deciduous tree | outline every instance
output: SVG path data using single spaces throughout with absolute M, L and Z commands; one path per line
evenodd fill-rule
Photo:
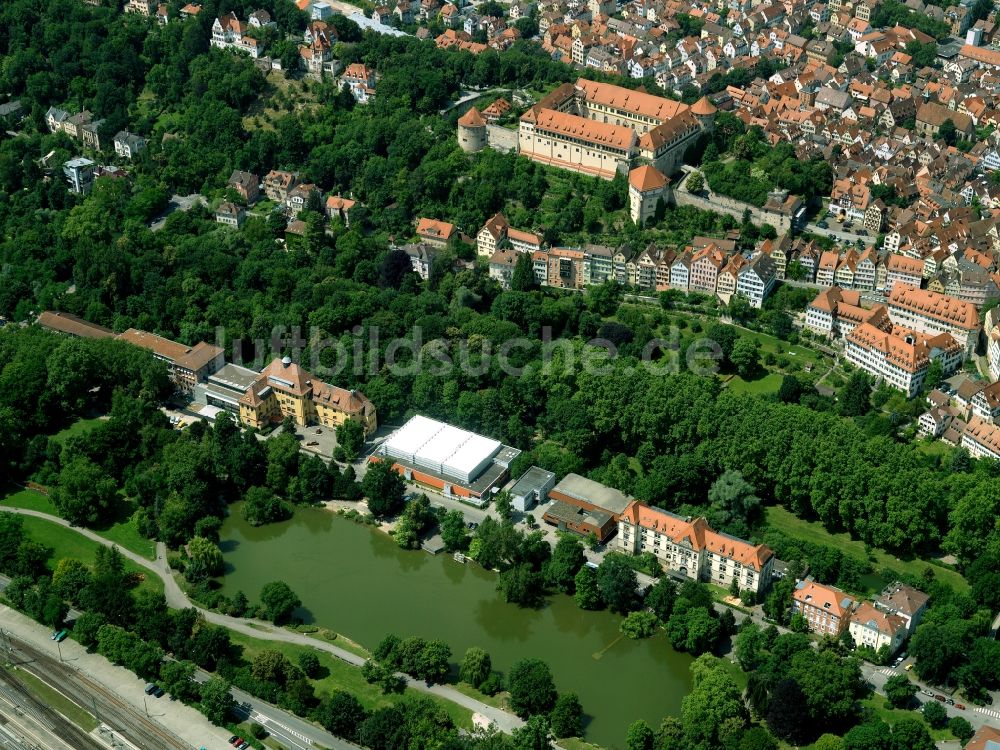
M 369 510 L 377 517 L 384 517 L 396 515 L 402 508 L 405 485 L 403 479 L 393 468 L 389 461 L 383 460 L 369 464 L 362 482 L 362 490 L 368 502 Z
M 583 710 L 578 697 L 575 693 L 564 693 L 558 697 L 550 715 L 550 722 L 552 734 L 557 738 L 576 737 L 581 736 L 583 731 Z
M 510 693 L 511 706 L 516 713 L 523 718 L 536 714 L 547 714 L 555 704 L 557 694 L 549 667 L 541 659 L 527 658 L 513 664 L 507 676 L 508 689 Z
M 492 665 L 490 656 L 484 649 L 477 647 L 471 647 L 466 652 L 462 660 L 459 673 L 460 679 L 477 688 L 485 682 L 492 672 Z
M 275 581 L 264 585 L 261 591 L 260 600 L 265 609 L 267 618 L 278 624 L 286 622 L 297 607 L 301 606 L 302 602 L 287 584 L 282 581 Z

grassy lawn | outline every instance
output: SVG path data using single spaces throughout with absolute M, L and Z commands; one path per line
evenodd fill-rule
M 556 741 L 556 746 L 565 750 L 604 750 L 601 746 L 590 743 L 578 738 L 568 738 L 566 739 L 561 739 Z
M 412 697 L 418 694 L 409 689 L 401 695 L 383 695 L 378 687 L 367 683 L 361 675 L 361 670 L 340 660 L 326 652 L 300 645 L 254 638 L 234 631 L 229 631 L 232 641 L 243 646 L 246 659 L 252 659 L 255 654 L 267 649 L 277 650 L 286 656 L 293 664 L 297 664 L 300 654 L 307 652 L 314 653 L 319 659 L 322 671 L 320 677 L 312 681 L 318 694 L 328 694 L 338 689 L 345 690 L 356 696 L 366 708 L 373 709 L 397 703 L 405 697 Z M 449 701 L 433 696 L 428 696 L 442 707 L 459 727 L 472 728 L 471 711 Z
M 954 448 L 941 440 L 931 440 L 923 439 L 915 444 L 918 451 L 929 456 L 935 456 L 946 457 Z
M 719 660 L 723 666 L 740 689 L 741 691 L 746 689 L 748 682 L 748 674 L 741 669 L 738 664 L 734 663 L 728 658 L 723 657 Z
M 815 543 L 836 547 L 846 553 L 862 559 L 869 559 L 864 544 L 860 541 L 851 539 L 848 533 L 833 534 L 825 530 L 820 523 L 802 520 L 783 507 L 771 506 L 766 509 L 766 518 L 768 525 L 791 537 Z M 959 573 L 921 559 L 904 560 L 882 550 L 872 548 L 871 553 L 876 567 L 888 567 L 903 573 L 907 573 L 918 576 L 930 565 L 936 577 L 946 582 L 957 590 L 965 591 L 969 586 Z
M 42 512 L 53 515 L 59 515 L 50 497 L 31 490 L 21 490 L 19 491 L 14 491 L 0 499 L 0 505 L 6 505 L 11 507 L 27 509 Z
M 60 558 L 74 558 L 82 561 L 89 566 L 93 565 L 98 544 L 73 530 L 42 519 L 25 516 L 24 521 L 24 528 L 30 538 L 54 550 L 48 562 L 50 569 L 54 568 Z M 126 559 L 125 570 L 143 575 L 143 586 L 161 592 L 163 591 L 163 583 L 159 577 Z
M 816 351 L 802 345 L 793 345 L 766 333 L 747 330 L 740 328 L 740 336 L 757 340 L 761 345 L 761 350 L 765 353 L 769 352 L 777 356 L 786 356 L 792 365 L 797 363 L 800 367 L 808 363 L 815 365 L 823 359 L 823 355 Z
M 489 696 L 481 693 L 469 684 L 464 682 L 459 682 L 451 686 L 458 691 L 470 697 L 497 708 L 507 710 L 508 706 L 507 698 L 508 693 L 504 692 L 493 696 Z
M 155 541 L 146 538 L 141 535 L 132 519 L 137 507 L 135 501 L 122 499 L 121 508 L 115 523 L 105 529 L 92 529 L 98 534 L 121 547 L 150 560 L 155 559 Z
M 780 388 L 783 377 L 780 373 L 770 373 L 756 380 L 748 381 L 737 375 L 731 378 L 728 382 L 727 387 L 735 393 L 745 393 L 761 395 L 765 394 L 776 393 Z
M 147 539 L 140 534 L 130 518 L 117 523 L 106 529 L 100 530 L 95 530 L 98 534 L 121 547 L 151 560 L 155 560 L 155 541 Z
M 131 519 L 131 515 L 135 509 L 134 504 L 128 501 L 118 522 L 105 529 L 93 529 L 95 532 L 121 547 L 151 560 L 155 559 L 155 542 L 144 538 L 138 531 Z M 0 499 L 0 506 L 4 505 L 38 511 L 57 516 L 59 513 L 50 497 L 31 490 L 20 490 Z
M 869 708 L 880 718 L 891 726 L 903 718 L 915 718 L 922 719 L 920 712 L 891 708 L 885 696 L 875 693 L 861 702 L 862 706 Z M 928 730 L 935 741 L 948 740 L 955 740 L 954 736 L 947 728 L 935 729 L 928 726 Z
M 80 419 L 52 436 L 54 440 L 61 442 L 68 438 L 84 434 L 94 427 L 102 420 L 99 418 L 91 418 L 87 419 Z
M 95 718 L 61 693 L 34 675 L 21 669 L 15 669 L 17 678 L 23 682 L 31 692 L 74 724 L 90 733 L 99 725 Z

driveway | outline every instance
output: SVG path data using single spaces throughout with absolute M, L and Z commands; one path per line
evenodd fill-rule
M 158 231 L 164 227 L 166 220 L 174 211 L 179 210 L 185 212 L 190 210 L 195 204 L 200 203 L 207 207 L 208 205 L 207 199 L 202 194 L 191 194 L 186 196 L 182 196 L 175 194 L 171 198 L 163 214 L 152 222 L 149 226 L 152 231 Z

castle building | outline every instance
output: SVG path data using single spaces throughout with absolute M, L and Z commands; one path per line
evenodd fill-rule
M 521 154 L 538 162 L 610 180 L 618 173 L 626 174 L 633 168 L 647 163 L 668 176 L 679 167 L 686 151 L 702 132 L 710 131 L 714 123 L 715 107 L 705 98 L 691 106 L 643 92 L 582 79 L 559 86 L 521 116 L 518 137 L 518 146 Z

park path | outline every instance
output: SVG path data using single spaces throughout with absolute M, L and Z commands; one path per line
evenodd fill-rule
M 194 608 L 208 621 L 258 639 L 277 641 L 306 646 L 324 651 L 345 662 L 360 667 L 367 659 L 353 652 L 303 634 L 277 627 L 266 621 L 233 617 L 205 609 L 190 600 L 180 587 L 167 562 L 166 548 L 164 542 L 157 542 L 155 561 L 119 546 L 88 529 L 72 525 L 64 519 L 41 511 L 3 506 L 2 511 L 39 518 L 68 528 L 97 543 L 107 547 L 115 546 L 124 557 L 155 574 L 163 581 L 165 596 L 168 606 L 177 609 Z M 430 685 L 402 674 L 409 688 L 445 699 L 484 716 L 501 730 L 509 733 L 524 723 L 517 716 L 466 695 L 451 686 L 436 684 Z

